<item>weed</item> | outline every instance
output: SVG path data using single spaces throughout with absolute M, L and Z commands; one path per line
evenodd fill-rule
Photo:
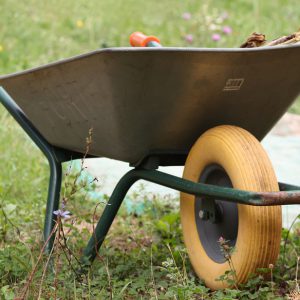
M 237 290 L 239 289 L 238 286 L 238 282 L 237 278 L 236 273 L 232 259 L 232 253 L 235 251 L 234 247 L 230 247 L 228 243 L 229 241 L 224 239 L 223 237 L 220 237 L 218 241 L 220 248 L 222 254 L 228 264 L 230 269 L 226 271 L 225 272 L 225 273 L 215 280 L 220 281 L 225 281 L 228 285 L 233 287 Z

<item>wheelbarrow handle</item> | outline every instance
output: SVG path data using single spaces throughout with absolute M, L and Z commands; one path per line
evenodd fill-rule
M 141 32 L 135 32 L 130 35 L 130 42 L 131 46 L 136 47 L 161 47 L 160 41 L 157 37 L 153 36 L 148 36 L 144 34 Z

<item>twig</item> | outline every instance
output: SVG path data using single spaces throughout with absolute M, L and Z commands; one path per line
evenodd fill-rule
M 98 251 L 97 244 L 98 244 L 97 237 L 95 231 L 95 221 L 94 223 L 96 216 L 96 211 L 98 207 L 101 203 L 100 202 L 95 206 L 93 214 L 92 223 L 93 234 L 95 242 L 95 248 L 96 256 L 103 262 L 107 273 L 108 279 L 109 288 L 110 294 L 110 300 L 114 299 L 113 298 L 113 290 L 112 286 L 111 277 L 109 272 L 108 263 L 106 264 L 104 260 L 100 255 Z
M 266 43 L 266 46 L 274 46 L 285 43 L 286 42 L 294 38 L 295 38 L 295 34 L 291 34 L 291 35 L 281 37 L 274 40 L 270 42 Z
M 64 246 L 64 244 L 62 244 L 59 240 L 58 242 L 59 244 L 68 262 L 68 263 L 72 270 L 75 274 L 77 276 L 78 274 L 76 270 L 73 266 L 70 258 L 68 255 Z
M 18 299 L 21 300 L 25 299 L 28 289 L 33 279 L 35 272 L 36 274 L 37 267 L 41 259 L 45 249 L 52 236 L 55 232 L 57 230 L 58 224 L 56 223 L 49 236 L 43 246 L 40 252 L 39 256 L 35 265 L 33 269 L 30 274 L 25 286 L 21 295 Z
M 70 256 L 73 256 L 78 264 L 81 265 L 81 262 L 80 261 L 69 247 L 67 244 L 67 240 L 65 236 L 63 228 L 62 229 L 62 235 L 64 243 L 64 245 L 63 245 L 68 251 Z
M 300 31 L 299 31 L 292 34 L 275 39 L 269 42 L 266 41 L 265 36 L 264 34 L 260 34 L 255 32 L 250 35 L 246 41 L 239 47 L 244 48 L 249 48 L 265 46 L 275 46 L 284 45 L 295 44 L 299 42 L 300 40 Z
M 73 195 L 85 187 L 87 185 L 84 185 L 78 188 L 77 186 L 79 177 L 84 170 L 84 162 L 89 152 L 92 141 L 92 127 L 89 131 L 89 135 L 86 141 L 86 149 L 83 157 L 81 161 L 81 165 L 80 170 L 76 175 L 72 183 L 65 181 L 65 189 L 64 194 L 62 198 L 62 209 L 54 212 L 58 217 L 55 225 L 46 241 L 43 246 L 41 250 L 38 258 L 36 263 L 33 268 L 27 280 L 20 297 L 15 299 L 24 300 L 27 294 L 36 272 L 46 246 L 49 242 L 53 235 L 56 234 L 52 248 L 49 256 L 44 267 L 41 279 L 39 288 L 38 299 L 40 299 L 42 294 L 43 288 L 43 283 L 47 272 L 47 268 L 49 264 L 51 257 L 54 252 L 56 256 L 54 268 L 55 275 L 54 280 L 54 299 L 56 299 L 58 290 L 59 278 L 59 271 L 61 267 L 61 254 L 63 253 L 65 256 L 69 266 L 76 275 L 78 275 L 77 272 L 73 266 L 71 259 L 74 257 L 77 263 L 80 264 L 79 260 L 74 254 L 67 244 L 67 239 L 64 232 L 62 220 L 69 212 L 65 210 L 65 206 L 70 199 L 71 199 Z M 7 221 L 9 221 L 13 226 L 17 228 L 19 235 L 19 230 L 7 217 L 1 205 L 0 206 Z M 71 165 L 69 169 L 64 176 L 69 176 L 71 169 Z M 111 282 L 110 276 L 108 271 L 109 282 Z M 71 191 L 69 190 L 71 185 Z M 66 193 L 70 191 L 68 195 Z M 69 229 L 68 233 L 71 231 Z
M 68 197 L 64 194 L 63 201 L 64 204 L 66 204 L 72 197 L 75 194 L 81 189 L 84 187 L 77 189 L 77 184 L 78 180 L 80 177 L 81 173 L 85 170 L 84 163 L 87 156 L 90 150 L 91 144 L 92 144 L 92 140 L 93 128 L 91 128 L 90 127 L 88 136 L 86 139 L 86 146 L 84 154 L 82 160 L 81 158 L 81 163 L 79 172 L 76 175 L 71 186 L 71 190 Z M 65 182 L 65 194 L 69 184 L 68 182 Z M 69 175 L 68 171 L 65 175 Z
M 39 291 L 37 300 L 39 300 L 41 296 L 42 291 L 42 287 L 43 283 L 48 267 L 50 260 L 54 250 L 54 246 L 56 242 L 57 236 L 56 234 L 55 239 L 50 252 L 43 271 L 42 276 L 40 283 Z
M 58 298 L 57 297 L 57 293 L 58 279 L 58 272 L 60 256 L 61 254 L 59 250 L 60 250 L 60 245 L 59 240 L 60 242 L 61 226 L 61 217 L 59 216 L 57 220 L 58 224 L 57 241 L 55 245 L 55 249 L 57 250 L 57 254 L 55 263 L 54 268 L 55 272 L 54 285 L 54 299 Z

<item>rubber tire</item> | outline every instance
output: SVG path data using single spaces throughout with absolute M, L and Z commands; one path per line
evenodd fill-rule
M 188 156 L 184 170 L 183 177 L 194 182 L 198 182 L 200 175 L 206 166 L 213 164 L 217 164 L 223 167 L 230 179 L 234 188 L 252 191 L 279 191 L 278 183 L 271 163 L 265 151 L 255 137 L 245 130 L 238 127 L 225 125 L 213 128 L 204 133 L 193 146 Z M 247 281 L 249 275 L 255 273 L 258 268 L 266 268 L 271 264 L 275 265 L 279 252 L 281 236 L 282 218 L 280 206 L 266 207 L 258 207 L 238 204 L 238 233 L 234 252 L 232 258 L 236 273 L 238 284 Z M 224 282 L 215 280 L 229 268 L 228 263 L 217 263 L 208 256 L 201 244 L 196 226 L 194 209 L 195 201 L 195 196 L 189 194 L 181 193 L 180 208 L 184 241 L 193 267 L 196 273 L 205 283 L 212 290 L 222 289 L 228 287 Z

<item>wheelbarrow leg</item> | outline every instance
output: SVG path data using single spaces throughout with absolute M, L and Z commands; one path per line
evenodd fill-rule
M 52 213 L 58 209 L 62 174 L 62 169 L 61 162 L 69 160 L 68 157 L 71 158 L 71 155 L 65 151 L 57 149 L 47 142 L 47 141 L 39 132 L 31 122 L 20 108 L 15 102 L 7 93 L 1 86 L 0 88 L 0 101 L 3 105 L 29 136 L 40 149 L 48 160 L 50 167 L 50 180 L 49 184 L 47 205 L 45 223 L 44 234 L 45 242 L 49 237 L 55 224 L 56 216 Z M 53 238 L 50 238 L 45 248 L 46 252 L 52 249 L 53 242 Z
M 82 264 L 85 266 L 89 266 L 93 261 L 97 255 L 98 251 L 100 248 L 116 215 L 127 193 L 130 188 L 139 178 L 135 176 L 134 169 L 122 177 L 116 186 L 108 202 L 92 235 L 83 253 L 82 260 Z
M 61 163 L 54 160 L 49 160 L 50 170 L 50 175 L 48 191 L 48 197 L 47 201 L 45 218 L 44 225 L 44 241 L 48 243 L 45 248 L 45 253 L 50 253 L 53 246 L 54 238 L 55 236 L 52 231 L 54 227 L 56 222 L 57 216 L 52 213 L 59 208 L 60 193 L 61 189 L 62 175 L 62 167 Z M 51 233 L 53 235 L 50 237 Z

